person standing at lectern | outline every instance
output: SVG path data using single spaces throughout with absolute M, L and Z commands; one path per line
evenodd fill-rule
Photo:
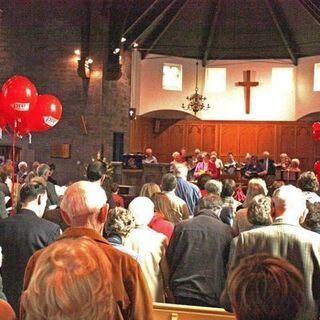
M 153 152 L 151 148 L 146 148 L 145 151 L 145 159 L 143 160 L 143 164 L 152 164 L 150 163 L 154 164 L 158 163 L 157 159 L 153 154 Z

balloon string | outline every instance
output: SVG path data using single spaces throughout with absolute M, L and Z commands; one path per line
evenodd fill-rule
M 15 157 L 16 151 L 15 153 L 16 137 L 16 122 L 15 122 L 13 135 L 12 154 L 12 160 L 13 170 L 11 176 L 12 182 L 11 199 L 11 214 L 9 215 L 13 216 L 15 212 L 15 207 L 14 209 L 15 202 L 14 204 L 15 188 Z

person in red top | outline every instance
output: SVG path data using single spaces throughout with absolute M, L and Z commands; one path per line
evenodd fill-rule
M 152 198 L 154 205 L 155 214 L 149 224 L 149 227 L 155 231 L 164 234 L 168 239 L 168 241 L 170 241 L 174 228 L 174 222 L 173 224 L 174 219 L 169 215 L 171 211 L 170 210 L 170 200 L 165 193 L 159 192 L 160 193 L 155 193 Z
M 112 199 L 116 206 L 117 207 L 123 207 L 124 209 L 124 201 L 123 197 L 118 194 L 119 189 L 119 185 L 116 183 L 112 183 L 111 186 Z
M 205 173 L 206 173 L 210 174 L 212 178 L 216 179 L 219 178 L 219 172 L 214 162 L 210 161 L 210 156 L 209 154 L 205 152 L 202 156 L 203 161 L 198 163 L 195 169 L 195 171 L 194 176 L 197 180 L 199 176 Z

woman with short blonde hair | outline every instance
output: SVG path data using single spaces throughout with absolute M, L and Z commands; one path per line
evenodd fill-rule
M 76 320 L 105 320 L 114 318 L 114 313 L 115 303 L 112 296 L 112 291 L 110 283 L 111 275 L 112 271 L 111 264 L 100 247 L 94 241 L 87 237 L 83 237 L 75 239 L 64 239 L 58 241 L 45 248 L 35 266 L 34 272 L 27 290 L 23 293 L 21 301 L 26 311 L 26 320 L 61 320 L 65 319 Z

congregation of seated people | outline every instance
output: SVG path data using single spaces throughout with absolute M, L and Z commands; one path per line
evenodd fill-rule
M 237 160 L 230 151 L 224 164 L 215 151 L 202 152 L 197 148 L 191 156 L 184 147 L 173 153 L 169 171 L 163 175 L 161 180 L 145 183 L 137 196 L 128 203 L 121 194 L 119 184 L 109 182 L 106 162 L 95 160 L 87 166 L 86 180 L 80 180 L 67 186 L 60 186 L 53 176 L 56 166 L 35 161 L 30 171 L 26 162 L 14 163 L 8 160 L 0 169 L 0 319 L 50 319 L 93 320 L 97 319 L 134 320 L 157 320 L 154 307 L 155 303 L 195 306 L 202 308 L 223 308 L 238 320 L 319 320 L 320 300 L 320 208 L 319 181 L 313 171 L 301 172 L 299 159 L 290 159 L 286 153 L 281 154 L 277 164 L 266 150 L 260 156 L 246 154 L 242 162 Z M 159 161 L 148 146 L 145 162 L 152 165 Z M 294 172 L 296 180 L 284 179 L 283 172 Z

